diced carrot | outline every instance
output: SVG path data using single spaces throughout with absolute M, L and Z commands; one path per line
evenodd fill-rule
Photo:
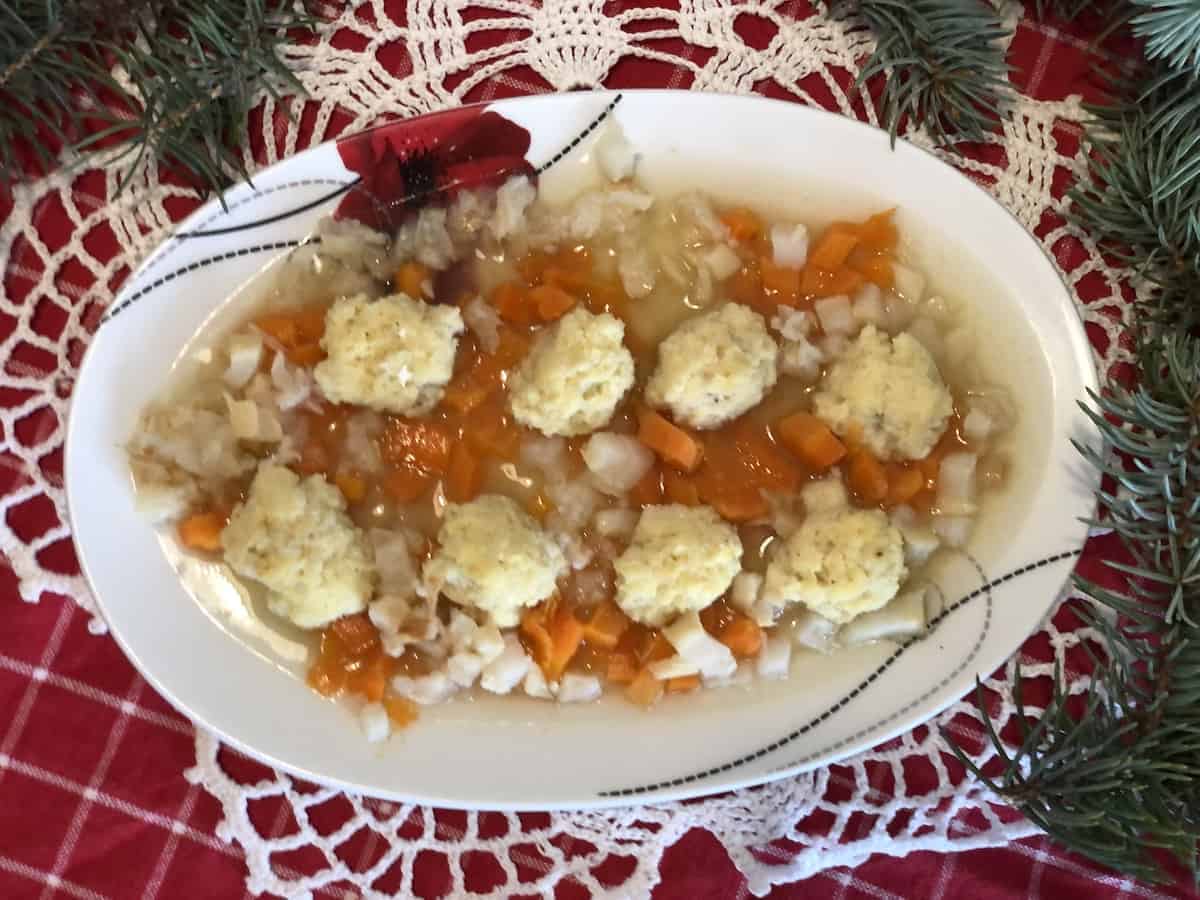
M 714 435 L 706 446 L 710 447 L 714 462 L 721 461 L 731 480 L 742 482 L 769 491 L 793 492 L 798 487 L 802 474 L 791 455 L 780 448 L 767 428 L 743 417 L 725 428 L 725 435 L 730 440 L 722 441 L 723 447 L 717 448 L 718 437 Z
M 416 261 L 410 261 L 401 265 L 394 274 L 393 281 L 396 289 L 414 299 L 428 299 L 431 293 L 432 283 L 432 273 L 429 268 Z
M 663 471 L 662 477 L 665 496 L 670 502 L 690 506 L 699 506 L 701 501 L 698 487 L 694 480 L 672 468 L 668 468 Z
M 621 637 L 631 625 L 631 621 L 625 614 L 611 599 L 607 599 L 597 607 L 589 620 L 583 624 L 583 637 L 590 645 L 608 650 L 615 649 Z
M 447 385 L 443 393 L 441 403 L 448 408 L 460 414 L 467 414 L 482 404 L 496 388 L 486 383 L 474 376 L 472 371 L 468 370 L 459 375 L 455 375 Z
M 859 256 L 860 247 L 852 255 L 849 266 L 862 275 L 865 280 L 885 289 L 890 289 L 894 283 L 894 272 L 891 258 L 887 255 L 876 253 L 863 253 Z
M 886 500 L 887 506 L 894 506 L 907 503 L 911 500 L 926 486 L 926 476 L 919 468 L 894 464 L 889 464 L 888 469 L 888 490 Z
M 351 673 L 346 686 L 353 693 L 360 695 L 370 702 L 378 702 L 383 699 L 391 673 L 391 659 L 378 648 L 365 662 Z
M 699 674 L 690 674 L 692 675 L 680 676 L 668 679 L 665 683 L 665 689 L 666 693 L 685 693 L 693 691 L 700 687 L 701 681 Z
M 664 684 L 659 680 L 647 669 L 642 669 L 634 678 L 625 689 L 625 698 L 638 705 L 648 708 L 654 705 L 662 697 L 664 690 Z
M 477 407 L 467 419 L 464 434 L 467 440 L 478 454 L 504 460 L 513 460 L 519 447 L 521 432 L 520 428 L 509 418 L 506 405 L 501 395 L 493 394 Z
M 289 361 L 299 365 L 310 365 L 325 358 L 318 344 L 323 335 L 326 311 L 325 305 L 295 311 L 269 314 L 256 319 L 253 324 L 261 331 L 282 346 Z
M 180 541 L 186 548 L 208 552 L 215 552 L 221 550 L 221 534 L 227 521 L 227 517 L 218 512 L 209 511 L 190 515 L 180 522 L 177 530 Z
M 638 439 L 657 454 L 665 462 L 684 472 L 692 472 L 699 466 L 703 456 L 703 445 L 689 433 L 675 425 L 659 414 L 651 410 L 643 410 L 639 415 Z
M 474 499 L 478 494 L 482 483 L 482 471 L 478 460 L 465 442 L 460 440 L 452 448 L 446 476 L 445 488 L 447 499 L 452 502 L 467 502 Z
M 765 293 L 761 274 L 756 264 L 745 266 L 730 278 L 726 289 L 729 297 L 734 301 L 749 307 L 767 317 L 774 315 L 780 303 L 780 296 Z
M 322 695 L 328 697 L 335 697 L 345 689 L 349 674 L 341 665 L 336 665 L 323 657 L 319 657 L 307 671 L 306 682 L 313 689 Z
M 722 211 L 718 216 L 735 240 L 744 242 L 752 240 L 762 233 L 763 227 L 761 220 L 754 212 L 743 206 Z
M 310 437 L 301 448 L 299 459 L 292 465 L 300 475 L 325 474 L 331 466 L 331 454 L 320 440 Z
M 526 290 L 514 282 L 505 282 L 494 289 L 489 299 L 501 317 L 505 321 L 515 325 L 526 326 L 534 324 L 536 320 L 536 309 Z
M 807 297 L 819 298 L 852 293 L 860 287 L 865 280 L 863 275 L 848 267 L 841 267 L 831 270 L 821 269 L 810 264 L 805 267 L 801 277 L 800 292 Z
M 584 627 L 568 606 L 553 598 L 530 610 L 523 616 L 520 627 L 521 634 L 528 639 L 533 658 L 549 681 L 557 681 L 562 675 L 584 639 Z
M 415 501 L 431 487 L 434 479 L 428 473 L 406 466 L 401 466 L 389 472 L 383 479 L 383 486 L 385 490 L 391 497 L 399 502 L 404 503 Z
M 453 435 L 447 426 L 430 420 L 418 420 L 390 417 L 379 440 L 379 448 L 384 461 L 395 466 L 402 466 L 421 470 L 430 474 L 444 474 L 449 464 Z
M 770 506 L 758 488 L 733 484 L 722 490 L 707 494 L 703 497 L 716 511 L 720 516 L 728 521 L 737 523 L 748 522 L 764 517 L 770 512 Z
M 723 600 L 717 600 L 700 611 L 699 616 L 702 625 L 711 636 L 718 638 L 728 624 L 732 622 L 739 614 L 736 610 Z
M 637 662 L 633 654 L 625 652 L 616 652 L 609 656 L 608 665 L 606 675 L 608 681 L 618 684 L 628 684 L 634 680 L 638 673 Z
M 758 655 L 762 647 L 763 641 L 763 630 L 755 621 L 744 615 L 737 615 L 734 619 L 726 624 L 721 630 L 718 638 L 737 658 L 750 658 Z
M 645 506 L 661 503 L 663 497 L 663 475 L 659 467 L 656 465 L 651 467 L 639 482 L 630 490 L 629 499 L 634 505 Z
M 860 238 L 850 227 L 836 224 L 826 229 L 810 249 L 806 264 L 814 268 L 829 271 L 837 269 L 843 266 L 852 250 L 858 245 Z
M 777 265 L 770 256 L 764 256 L 759 261 L 759 269 L 763 289 L 777 301 L 791 305 L 800 297 L 801 270 Z
M 393 695 L 386 695 L 382 701 L 393 727 L 400 728 L 406 727 L 418 718 L 419 712 L 417 705 L 406 698 Z
M 847 480 L 850 488 L 861 501 L 868 504 L 881 503 L 887 496 L 889 487 L 886 469 L 881 462 L 865 449 L 857 449 L 849 455 L 847 463 Z
M 841 460 L 846 455 L 846 447 L 825 423 L 809 413 L 797 412 L 779 421 L 773 430 L 780 442 L 810 468 L 816 471 L 823 471 Z
M 334 478 L 334 482 L 348 502 L 353 503 L 359 502 L 365 497 L 367 488 L 366 480 L 360 475 L 353 473 L 338 473 Z
M 877 252 L 889 252 L 895 249 L 898 239 L 898 232 L 893 220 L 894 208 L 879 213 L 868 218 L 857 227 L 857 233 L 862 245 Z
M 529 294 L 529 301 L 536 309 L 538 317 L 542 322 L 551 322 L 561 317 L 576 304 L 576 298 L 562 288 L 552 284 L 543 284 L 530 289 Z
M 651 631 L 644 640 L 638 654 L 639 661 L 644 665 L 669 658 L 675 654 L 674 648 L 664 635 L 657 631 Z
M 347 654 L 352 657 L 359 657 L 380 646 L 379 632 L 365 613 L 357 613 L 337 618 L 328 627 L 338 639 Z

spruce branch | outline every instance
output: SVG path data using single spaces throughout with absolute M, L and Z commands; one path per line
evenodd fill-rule
M 1190 71 L 1193 75 L 1200 76 L 1200 0 L 1129 0 L 1134 7 L 1141 10 L 1132 20 L 1134 34 L 1145 40 L 1145 53 L 1148 59 L 1162 59 L 1177 71 Z
M 941 144 L 980 140 L 995 128 L 1012 97 L 1002 40 L 1009 35 L 993 8 L 974 0 L 861 0 L 856 8 L 877 39 L 876 50 L 858 75 L 860 85 L 876 75 L 887 75 L 880 99 L 883 122 L 894 139 L 905 122 L 927 126 Z
M 308 27 L 313 21 L 302 3 L 275 0 L 0 0 L 0 181 L 21 178 L 29 155 L 48 168 L 65 152 L 79 153 L 122 146 L 119 160 L 125 181 L 152 157 L 180 172 L 199 190 L 217 190 L 245 172 L 238 146 L 245 141 L 248 115 L 261 92 L 303 91 L 280 54 L 291 29 Z

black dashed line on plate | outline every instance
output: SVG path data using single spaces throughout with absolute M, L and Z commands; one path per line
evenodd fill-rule
M 910 639 L 896 649 L 865 681 L 818 716 L 771 744 L 724 764 L 668 781 L 636 787 L 597 792 L 600 798 L 625 798 L 693 783 L 758 760 L 799 738 L 827 720 L 843 708 L 874 679 L 889 669 L 917 640 Z M 977 560 L 965 553 L 980 575 L 982 584 L 940 612 L 929 621 L 930 628 L 936 627 L 951 614 L 982 595 L 990 595 L 994 588 L 1028 572 L 1077 556 L 1081 551 L 1076 549 L 1061 552 L 1020 567 L 995 579 L 989 581 Z M 932 689 L 885 719 L 881 720 L 828 748 L 782 768 L 788 768 L 855 740 L 909 710 L 940 689 L 961 671 L 962 666 L 944 678 Z M 985 614 L 984 626 L 971 652 L 964 661 L 963 667 L 976 655 L 990 627 L 992 608 L 990 601 Z
M 600 114 L 593 119 L 585 129 L 581 132 L 565 147 L 556 154 L 547 162 L 536 169 L 536 173 L 540 175 L 557 163 L 572 151 L 596 129 L 611 114 L 613 110 L 622 99 L 622 95 L 618 94 L 613 99 Z
M 160 277 L 143 288 L 136 291 L 116 306 L 106 312 L 101 319 L 98 327 L 102 326 L 131 305 L 155 290 L 183 275 L 224 261 L 257 253 L 291 249 L 310 243 L 319 243 L 319 237 L 303 240 L 285 240 L 239 248 L 189 263 Z
M 327 179 L 317 179 L 293 182 L 256 194 L 251 199 L 256 199 L 273 193 L 284 187 L 291 187 L 309 184 L 333 183 L 338 185 L 333 191 L 302 205 L 275 215 L 236 225 L 206 230 L 203 223 L 198 230 L 177 233 L 174 237 L 180 240 L 225 235 L 274 223 L 308 211 L 342 195 L 360 183 L 361 177 L 347 182 L 338 182 Z M 248 201 L 244 200 L 225 212 L 231 212 Z M 213 221 L 214 216 L 206 221 Z

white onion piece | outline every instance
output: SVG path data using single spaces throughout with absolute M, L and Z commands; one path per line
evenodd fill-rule
M 276 354 L 271 367 L 271 380 L 277 392 L 276 403 L 281 410 L 289 410 L 303 403 L 310 395 L 312 388 L 312 379 L 302 368 L 289 366 L 285 357 L 281 354 Z
M 392 677 L 391 685 L 394 691 L 404 697 L 422 705 L 435 705 L 444 701 L 457 691 L 457 687 L 444 672 L 436 671 L 427 675 L 415 678 L 399 675 Z
M 763 582 L 763 576 L 757 573 L 743 571 L 737 574 L 732 583 L 730 593 L 730 600 L 733 606 L 748 615 L 752 614 L 759 597 Z
M 611 181 L 616 182 L 633 176 L 638 160 L 638 156 L 622 130 L 615 122 L 611 122 L 603 132 L 595 147 L 596 160 L 603 174 Z
M 894 262 L 892 266 L 894 278 L 894 291 L 912 303 L 920 302 L 924 296 L 926 281 L 925 276 L 912 268 Z
M 789 268 L 800 269 L 805 265 L 809 247 L 808 232 L 804 225 L 798 223 L 794 225 L 773 225 L 770 230 L 773 258 L 776 265 Z
M 936 504 L 940 514 L 952 516 L 970 515 L 976 511 L 975 494 L 975 473 L 977 461 L 976 453 L 956 452 L 945 455 L 939 466 L 939 471 Z
M 941 515 L 933 518 L 932 527 L 935 534 L 946 544 L 952 547 L 961 547 L 966 545 L 969 540 L 973 525 L 973 518 L 969 516 L 957 516 Z
M 635 510 L 621 508 L 599 510 L 594 517 L 594 526 L 600 535 L 611 538 L 628 538 L 635 529 L 639 516 Z
M 479 677 L 483 667 L 483 661 L 476 654 L 468 652 L 454 653 L 446 660 L 445 670 L 450 679 L 459 687 L 468 688 L 472 686 Z
M 591 436 L 583 448 L 582 453 L 586 465 L 594 477 L 597 487 L 606 492 L 616 495 L 623 494 L 637 484 L 654 463 L 654 454 L 638 440 L 630 436 L 598 431 Z
M 475 296 L 463 306 L 462 311 L 463 321 L 473 334 L 479 343 L 480 347 L 487 353 L 493 353 L 499 348 L 499 336 L 500 318 L 495 308 L 480 296 Z
M 541 472 L 548 480 L 563 479 L 566 473 L 566 443 L 564 439 L 533 436 L 526 439 L 520 449 L 521 462 Z
M 849 297 L 844 295 L 836 295 L 831 297 L 824 298 L 816 301 L 813 307 L 826 335 L 850 335 L 858 329 Z
M 657 680 L 668 680 L 672 678 L 683 677 L 699 673 L 699 666 L 692 660 L 676 654 L 670 657 L 652 662 L 648 666 L 649 671 Z
M 989 414 L 979 407 L 971 407 L 963 421 L 963 434 L 969 442 L 976 443 L 986 440 L 995 430 L 995 425 Z
M 889 292 L 885 298 L 884 303 L 886 314 L 886 329 L 891 333 L 895 334 L 906 329 L 916 314 L 916 304 L 895 293 Z
M 372 546 L 376 570 L 379 577 L 379 591 L 383 594 L 395 594 L 403 597 L 415 595 L 419 577 L 406 538 L 401 532 L 378 529 L 371 529 L 368 533 L 368 538 Z
M 498 694 L 507 694 L 525 678 L 531 666 L 532 662 L 515 636 L 510 635 L 505 638 L 505 644 L 503 652 L 483 669 L 480 685 L 487 691 Z
M 742 268 L 741 259 L 733 249 L 725 244 L 717 244 L 703 254 L 702 259 L 712 276 L 719 281 L 729 278 Z
M 554 507 L 557 517 L 565 529 L 574 533 L 580 532 L 590 519 L 594 511 L 601 501 L 601 495 L 585 481 L 575 480 L 549 483 L 546 488 L 547 497 Z
M 793 624 L 793 637 L 796 643 L 804 647 L 823 653 L 828 653 L 832 649 L 834 636 L 838 627 L 831 621 L 807 609 L 803 609 L 797 614 Z
M 872 324 L 880 328 L 885 328 L 887 323 L 887 313 L 883 301 L 881 289 L 875 284 L 867 282 L 857 291 L 853 300 L 853 312 L 856 319 L 863 324 Z
M 820 349 L 825 360 L 829 361 L 834 360 L 843 355 L 847 348 L 849 343 L 848 338 L 841 334 L 827 334 L 817 340 L 817 345 Z
M 678 654 L 694 664 L 701 673 L 707 677 L 722 677 L 731 674 L 737 667 L 736 661 L 729 649 L 712 637 L 705 631 L 697 613 L 693 611 L 681 616 L 674 622 L 662 629 L 662 633 L 672 645 Z
M 908 334 L 922 344 L 939 363 L 944 355 L 944 345 L 939 327 L 932 319 L 921 317 L 912 320 L 907 329 Z
M 790 668 L 792 643 L 785 635 L 773 634 L 768 636 L 763 648 L 758 657 L 756 667 L 759 677 L 766 679 L 780 679 L 788 676 Z
M 261 337 L 255 333 L 242 333 L 231 336 L 228 343 L 229 364 L 223 376 L 225 383 L 234 388 L 240 388 L 247 384 L 257 371 L 262 357 L 263 345 Z
M 523 690 L 528 696 L 540 699 L 549 699 L 553 697 L 553 693 L 540 667 L 535 664 L 531 664 L 523 680 Z
M 561 679 L 557 696 L 558 703 L 589 702 L 600 697 L 602 693 L 602 685 L 598 677 L 576 673 L 565 673 Z
M 779 333 L 782 338 L 788 341 L 796 341 L 806 338 L 812 330 L 813 320 L 812 315 L 807 311 L 780 306 L 769 322 L 770 327 Z
M 834 474 L 820 480 L 808 483 L 800 491 L 800 496 L 806 510 L 809 514 L 821 512 L 829 512 L 836 511 L 847 506 L 849 502 L 847 490 L 839 475 Z
M 902 640 L 923 634 L 927 628 L 926 609 L 926 587 L 918 587 L 900 593 L 882 608 L 859 616 L 843 627 L 838 636 L 842 646 L 853 646 L 880 640 Z
M 358 716 L 360 726 L 367 741 L 371 743 L 378 743 L 384 741 L 390 736 L 391 728 L 390 721 L 386 710 L 382 704 L 371 702 L 363 705 L 359 711 Z
M 795 340 L 785 340 L 782 344 L 779 359 L 779 369 L 782 374 L 792 376 L 807 382 L 815 381 L 819 377 L 825 357 L 824 352 L 802 336 Z

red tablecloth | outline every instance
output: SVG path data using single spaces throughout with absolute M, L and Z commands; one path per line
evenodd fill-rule
M 139 677 L 110 638 L 88 633 L 88 617 L 67 598 L 46 594 L 36 606 L 19 600 L 14 574 L 0 570 L 3 621 L 0 636 L 0 898 L 232 897 L 244 894 L 246 868 L 238 848 L 214 836 L 220 813 L 217 802 L 181 775 L 195 761 L 191 727 Z M 906 898 L 1102 898 L 1186 896 L 1181 889 L 1159 890 L 1115 876 L 1043 839 L 1029 839 L 1004 848 L 947 855 L 917 853 L 901 859 L 879 856 L 852 870 L 832 870 L 796 884 L 775 888 L 771 897 Z M 1021 22 L 1010 52 L 1017 81 L 1029 95 L 1041 98 L 1093 92 L 1087 78 L 1095 63 L 1084 33 Z M 656 898 L 725 898 L 746 896 L 746 883 L 712 835 L 693 830 L 666 854 Z M 620 62 L 610 71 L 607 87 L 689 86 L 687 70 L 647 61 Z M 509 71 L 502 77 L 482 82 L 466 99 L 486 99 L 546 88 L 534 71 Z M 35 535 L 56 520 L 53 507 L 31 501 L 10 513 L 10 524 L 20 534 Z M 63 240 L 73 228 L 66 209 L 38 209 L 38 231 L 50 240 Z M 447 886 L 441 871 L 434 866 L 417 869 L 416 892 L 421 896 L 443 896 Z M 5 272 L 4 291 L 10 303 L 33 302 L 32 283 L 18 271 Z M 23 475 L 0 454 L 0 490 L 20 489 Z M 55 552 L 54 569 L 71 573 L 75 565 L 69 545 Z M 6 365 L 37 365 L 24 350 L 6 348 Z M 477 869 L 468 868 L 468 885 L 488 882 L 488 866 L 481 861 Z M 0 223 L 12 212 L 12 197 L 0 195 Z M 786 4 L 783 14 L 804 17 L 804 4 Z M 558 897 L 576 897 L 568 883 L 555 892 Z M 182 204 L 169 212 L 177 219 L 190 210 Z M 358 896 L 328 888 L 320 896 Z M 45 463 L 61 475 L 61 457 Z M 3 441 L 21 440 L 20 434 L 6 434 Z M 9 406 L 21 398 L 0 397 Z

